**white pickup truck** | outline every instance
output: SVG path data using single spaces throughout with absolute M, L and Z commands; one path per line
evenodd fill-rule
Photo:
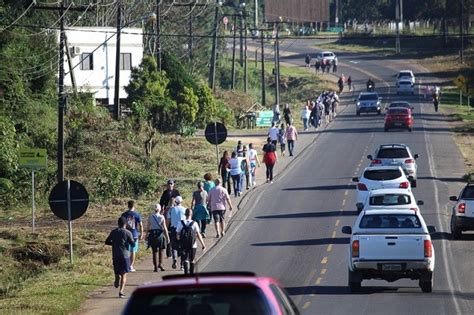
M 433 284 L 433 274 L 435 263 L 435 253 L 430 234 L 435 232 L 434 226 L 427 227 L 419 211 L 403 209 L 377 210 L 362 211 L 351 229 L 350 225 L 342 227 L 342 233 L 351 235 L 348 257 L 349 272 L 348 281 L 349 289 L 353 292 L 360 290 L 362 280 L 367 279 L 379 279 L 391 282 L 404 278 L 419 280 L 419 285 L 423 292 L 431 292 Z

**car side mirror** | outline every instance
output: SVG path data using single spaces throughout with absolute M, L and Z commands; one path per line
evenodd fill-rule
M 433 226 L 427 226 L 428 231 L 431 235 L 432 234 L 436 232 L 436 228 Z
M 359 178 L 357 177 L 353 177 L 352 180 L 352 182 L 359 182 Z
M 419 157 L 419 155 L 418 154 L 414 154 L 414 159 L 418 159 Z
M 450 196 L 449 199 L 451 201 L 458 201 L 458 197 L 456 196 Z
M 417 205 L 421 205 L 419 206 L 424 205 L 424 201 L 420 200 L 418 200 L 417 203 Z
M 372 155 L 367 155 L 367 159 L 372 160 L 373 160 L 373 159 Z
M 342 229 L 342 233 L 345 234 L 351 235 L 352 233 L 352 228 L 349 226 L 343 226 Z

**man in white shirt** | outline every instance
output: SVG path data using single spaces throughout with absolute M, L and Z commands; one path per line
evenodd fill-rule
M 273 143 L 276 147 L 278 140 L 279 129 L 276 125 L 275 122 L 272 122 L 272 126 L 269 130 L 268 135 L 271 139 L 272 145 Z
M 250 165 L 250 177 L 251 177 L 250 181 L 252 185 L 252 186 L 256 186 L 256 170 L 257 166 L 260 167 L 260 162 L 258 156 L 257 150 L 253 148 L 253 144 L 251 142 L 249 145 L 249 149 L 248 154 Z
M 185 212 L 186 208 L 184 208 L 181 204 L 183 200 L 181 196 L 177 196 L 175 199 L 175 206 L 172 207 L 168 213 L 168 217 L 167 217 L 170 222 L 170 227 L 169 227 L 171 243 L 173 263 L 171 268 L 176 269 L 177 258 L 178 254 L 179 247 L 179 243 L 177 239 L 177 234 L 176 230 L 178 225 L 180 221 L 185 219 Z M 183 266 L 180 267 L 183 268 Z
M 177 234 L 177 237 L 181 244 L 181 259 L 184 263 L 184 274 L 194 274 L 195 259 L 197 248 L 197 243 L 196 239 L 198 239 L 202 246 L 202 250 L 205 251 L 206 247 L 200 232 L 199 226 L 196 222 L 192 220 L 192 210 L 188 208 L 185 212 L 186 219 L 179 222 L 176 230 Z

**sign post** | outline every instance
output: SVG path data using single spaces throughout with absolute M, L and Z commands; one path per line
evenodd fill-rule
M 210 143 L 215 145 L 216 146 L 216 150 L 217 164 L 219 164 L 219 154 L 218 145 L 222 143 L 226 140 L 227 136 L 227 130 L 225 126 L 221 123 L 217 122 L 212 122 L 214 123 L 210 123 L 206 126 L 205 133 L 206 140 Z
M 27 168 L 31 169 L 32 179 L 32 232 L 35 233 L 35 211 L 36 213 L 35 204 L 35 170 L 46 169 L 47 165 L 47 153 L 46 149 L 21 149 L 19 152 L 19 165 L 23 168 Z

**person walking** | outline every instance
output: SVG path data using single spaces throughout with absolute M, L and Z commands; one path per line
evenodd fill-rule
M 301 112 L 301 116 L 300 116 L 303 122 L 304 130 L 305 132 L 308 128 L 308 124 L 311 113 L 310 108 L 309 110 L 308 106 L 305 106 L 303 110 Z
M 243 184 L 245 178 L 246 185 L 246 189 L 249 190 L 251 185 L 250 178 L 250 162 L 248 156 L 248 150 L 247 146 L 244 146 L 242 159 L 241 164 L 241 168 L 242 170 L 240 187 L 243 191 Z
M 289 125 L 290 122 L 292 122 L 292 116 L 291 111 L 289 107 L 289 106 L 288 102 L 286 105 L 285 103 L 285 107 L 283 112 L 284 114 L 284 118 L 287 125 Z
M 280 145 L 281 155 L 284 156 L 285 156 L 286 142 L 286 129 L 284 124 L 282 124 L 280 129 L 279 130 L 278 138 L 278 142 Z
M 326 69 L 326 61 L 324 58 L 321 63 L 321 68 L 322 74 L 324 74 Z
M 126 284 L 126 276 L 129 271 L 130 273 L 130 253 L 129 249 L 135 247 L 135 241 L 131 232 L 126 229 L 127 220 L 121 216 L 118 220 L 118 228 L 111 231 L 105 242 L 106 245 L 112 246 L 112 257 L 114 273 L 115 276 L 114 287 L 119 289 L 119 297 L 124 299 L 125 295 L 123 290 Z
M 338 60 L 336 56 L 332 61 L 333 73 L 336 73 L 337 72 Z
M 265 152 L 263 159 L 264 164 L 265 162 L 266 168 L 266 173 L 267 183 L 273 183 L 273 170 L 274 166 L 277 161 L 276 148 L 274 144 L 272 142 L 270 138 L 267 138 L 267 143 L 264 145 L 262 150 Z
M 202 237 L 206 238 L 206 229 L 207 223 L 210 217 L 207 207 L 207 200 L 208 194 L 204 188 L 204 182 L 198 182 L 197 186 L 197 190 L 193 192 L 191 206 L 193 213 L 192 219 L 198 223 Z
M 211 189 L 208 195 L 208 203 L 211 209 L 211 213 L 215 224 L 216 238 L 218 238 L 225 235 L 225 218 L 226 206 L 227 204 L 230 212 L 233 208 L 230 197 L 226 189 L 221 186 L 221 180 L 217 178 L 215 181 L 215 188 Z
M 316 59 L 315 66 L 315 70 L 317 74 L 320 72 L 321 65 L 321 61 L 318 59 Z
M 238 141 L 235 151 L 237 154 L 237 156 L 242 156 L 243 150 L 243 145 L 241 140 L 238 140 Z
M 211 173 L 206 173 L 204 176 L 204 186 L 203 184 L 204 189 L 208 194 L 209 192 L 215 185 L 214 180 L 213 182 L 213 177 Z
M 237 156 L 236 152 L 232 152 L 231 158 L 229 162 L 230 166 L 230 174 L 232 178 L 233 185 L 234 191 L 234 196 L 236 197 L 241 195 L 241 186 L 240 188 L 241 180 L 242 170 L 241 166 L 242 158 Z
M 260 161 L 258 157 L 258 153 L 256 149 L 254 149 L 253 144 L 254 143 L 249 143 L 249 148 L 248 155 L 250 163 L 250 169 L 251 183 L 252 187 L 256 187 L 256 170 L 257 166 L 260 167 Z
M 305 59 L 306 67 L 309 68 L 311 63 L 311 58 L 310 54 L 307 54 L 305 57 Z
M 170 202 L 172 198 L 177 198 L 175 197 L 180 196 L 180 192 L 176 189 L 175 188 L 175 182 L 172 178 L 167 181 L 167 186 L 165 190 L 163 192 L 159 202 L 161 207 L 163 211 L 164 216 L 167 217 L 168 212 L 171 206 Z
M 184 274 L 194 274 L 195 260 L 197 249 L 197 245 L 196 238 L 200 242 L 202 246 L 202 250 L 205 251 L 206 247 L 201 234 L 200 229 L 197 223 L 191 219 L 193 216 L 193 211 L 188 208 L 185 212 L 186 219 L 179 222 L 177 229 L 178 240 L 179 240 L 181 247 L 181 260 L 183 261 L 184 269 Z
M 342 76 L 341 76 L 338 81 L 337 83 L 339 88 L 339 93 L 343 93 L 342 92 L 344 88 L 344 80 Z
M 135 272 L 134 264 L 135 260 L 139 247 L 139 239 L 144 240 L 144 233 L 142 221 L 140 214 L 135 210 L 134 201 L 130 199 L 127 204 L 129 208 L 124 212 L 120 215 L 125 218 L 127 222 L 126 228 L 131 232 L 134 239 L 134 246 L 130 248 L 130 271 Z
M 166 247 L 167 243 L 170 243 L 170 238 L 169 236 L 165 218 L 161 213 L 161 207 L 159 203 L 151 205 L 153 212 L 149 215 L 147 223 L 147 233 L 146 238 L 148 243 L 148 247 L 152 248 L 152 255 L 154 268 L 154 272 L 157 272 L 158 270 L 165 271 L 163 264 L 163 251 Z
M 287 129 L 286 132 L 286 139 L 287 137 L 289 155 L 291 156 L 295 155 L 294 154 L 295 140 L 296 141 L 298 137 L 298 133 L 296 128 L 291 124 L 290 124 Z
M 229 153 L 228 151 L 224 151 L 219 163 L 218 170 L 222 178 L 222 184 L 227 190 L 230 195 L 231 192 L 231 186 L 230 167 L 230 163 L 229 165 L 230 158 Z
M 352 91 L 352 79 L 350 75 L 349 75 L 347 79 L 347 82 L 349 91 Z
M 170 235 L 170 240 L 172 252 L 172 260 L 173 258 L 172 268 L 175 269 L 177 268 L 177 259 L 179 255 L 179 243 L 177 239 L 177 234 L 176 230 L 179 222 L 185 219 L 185 212 L 186 208 L 182 206 L 183 199 L 180 195 L 175 198 L 175 206 L 172 207 L 168 213 L 168 219 L 170 223 L 170 229 L 169 227 Z M 183 268 L 183 263 L 181 260 L 181 268 Z
M 318 107 L 316 104 L 312 109 L 310 115 L 309 122 L 310 120 L 310 125 L 313 125 L 316 129 L 318 126 Z
M 279 129 L 275 122 L 272 122 L 272 125 L 268 132 L 267 136 L 271 138 L 272 143 L 276 146 L 278 141 L 278 137 Z

